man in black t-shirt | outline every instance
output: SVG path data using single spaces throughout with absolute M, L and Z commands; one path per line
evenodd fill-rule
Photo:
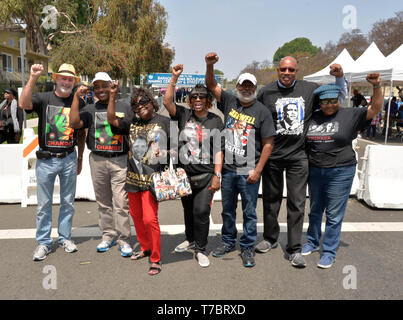
M 37 184 L 37 226 L 36 239 L 38 244 L 33 257 L 34 261 L 44 260 L 50 252 L 53 241 L 51 237 L 53 192 L 55 179 L 59 175 L 60 187 L 60 209 L 58 223 L 58 230 L 59 234 L 58 243 L 67 252 L 72 253 L 78 250 L 71 238 L 72 221 L 74 213 L 74 203 L 76 187 L 76 178 L 81 170 L 85 138 L 85 130 L 73 130 L 69 125 L 70 108 L 73 100 L 73 87 L 79 82 L 80 78 L 76 76 L 74 67 L 69 64 L 62 64 L 57 72 L 52 75 L 56 85 L 55 91 L 33 94 L 36 82 L 44 70 L 42 65 L 34 64 L 31 68 L 30 78 L 23 90 L 19 102 L 20 107 L 31 112 L 35 111 L 39 117 L 38 129 L 39 147 L 37 154 L 36 174 Z M 76 144 L 78 148 L 78 158 L 75 149 Z M 80 106 L 83 107 L 83 101 Z
M 129 145 L 127 136 L 114 134 L 110 125 L 107 120 L 107 108 L 109 100 L 112 80 L 106 72 L 97 72 L 92 82 L 97 99 L 97 103 L 86 105 L 79 113 L 78 104 L 81 98 L 89 89 L 85 86 L 80 86 L 76 91 L 70 113 L 70 125 L 74 128 L 88 128 L 87 147 L 91 152 L 89 156 L 91 175 L 95 196 L 98 206 L 99 218 L 98 222 L 102 233 L 102 240 L 96 247 L 97 252 L 105 252 L 116 243 L 123 257 L 128 257 L 132 255 L 132 249 L 130 245 L 130 219 L 127 193 L 124 188 L 127 170 L 127 156 Z M 116 116 L 131 121 L 134 115 L 129 106 L 122 102 L 116 102 Z
M 240 75 L 237 82 L 237 97 L 226 92 L 217 84 L 214 74 L 214 65 L 218 60 L 217 53 L 208 53 L 205 58 L 206 64 L 206 85 L 218 102 L 218 108 L 224 113 L 225 158 L 223 167 L 222 182 L 222 203 L 223 207 L 222 216 L 223 221 L 222 234 L 222 244 L 213 253 L 213 257 L 221 257 L 234 249 L 237 235 L 236 222 L 236 209 L 238 201 L 238 194 L 241 194 L 243 214 L 243 234 L 240 239 L 241 256 L 244 267 L 251 267 L 255 266 L 254 253 L 254 247 L 257 237 L 257 222 L 256 207 L 261 173 L 272 151 L 275 132 L 272 117 L 266 107 L 256 100 L 256 93 L 257 83 L 256 79 L 252 74 L 246 73 Z
M 365 98 L 362 94 L 361 95 L 357 89 L 354 89 L 353 92 L 353 98 L 352 96 L 351 100 L 353 103 L 353 107 L 360 107 L 361 105 L 363 100 L 367 101 L 366 100 Z
M 262 175 L 263 195 L 263 215 L 264 225 L 263 240 L 256 246 L 255 250 L 260 253 L 265 253 L 278 246 L 278 240 L 280 229 L 278 221 L 278 216 L 283 196 L 284 180 L 283 176 L 285 171 L 287 186 L 287 244 L 286 249 L 289 259 L 294 267 L 302 268 L 306 266 L 305 260 L 301 254 L 301 240 L 304 216 L 308 173 L 308 161 L 304 146 L 307 124 L 311 117 L 315 105 L 313 91 L 319 86 L 315 83 L 295 79 L 298 70 L 297 61 L 292 57 L 286 57 L 281 60 L 277 69 L 278 80 L 263 87 L 258 94 L 257 100 L 263 103 L 270 111 L 276 124 L 277 134 L 275 138 L 273 152 L 265 167 Z M 333 63 L 330 67 L 330 74 L 335 76 L 337 84 L 346 92 L 346 84 L 341 66 Z M 292 125 L 286 125 L 289 118 L 293 118 Z

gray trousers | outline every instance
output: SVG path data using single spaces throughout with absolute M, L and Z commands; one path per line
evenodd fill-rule
M 104 157 L 91 153 L 89 157 L 89 161 L 93 185 L 99 213 L 99 226 L 102 231 L 102 239 L 108 241 L 117 240 L 118 244 L 126 243 L 130 244 L 130 218 L 127 194 L 124 188 L 126 179 L 127 165 L 127 155 L 109 158 Z

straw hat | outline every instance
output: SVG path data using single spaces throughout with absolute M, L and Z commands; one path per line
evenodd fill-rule
M 59 67 L 59 71 L 57 73 L 53 73 L 52 76 L 53 80 L 56 81 L 56 76 L 59 75 L 71 77 L 74 77 L 75 79 L 75 84 L 76 84 L 80 81 L 80 77 L 77 77 L 76 74 L 74 66 L 70 64 L 63 64 Z

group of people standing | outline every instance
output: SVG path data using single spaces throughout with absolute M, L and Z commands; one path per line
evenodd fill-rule
M 23 109 L 36 111 L 39 116 L 39 148 L 36 169 L 38 186 L 37 237 L 38 245 L 32 258 L 37 261 L 45 259 L 52 249 L 51 228 L 53 186 L 56 175 L 60 177 L 61 204 L 59 218 L 59 244 L 68 252 L 77 252 L 77 247 L 71 239 L 71 232 L 76 176 L 81 170 L 86 127 L 88 131 L 86 138 L 93 184 L 99 211 L 99 225 L 102 231 L 102 240 L 95 250 L 105 252 L 117 243 L 122 256 L 137 260 L 148 257 L 150 264 L 148 272 L 152 276 L 161 272 L 161 236 L 158 218 L 158 203 L 153 192 L 153 174 L 162 170 L 170 161 L 185 169 L 192 188 L 192 194 L 182 198 L 185 227 L 185 240 L 175 248 L 176 253 L 194 249 L 196 259 L 201 267 L 209 267 L 207 244 L 212 200 L 215 192 L 221 189 L 222 201 L 222 221 L 221 244 L 211 252 L 213 257 L 219 258 L 234 250 L 237 243 L 236 210 L 240 194 L 243 214 L 243 233 L 239 240 L 241 261 L 245 267 L 253 267 L 255 263 L 255 252 L 266 253 L 278 246 L 279 229 L 278 216 L 282 200 L 285 174 L 287 185 L 287 238 L 286 251 L 292 266 L 299 268 L 307 266 L 304 256 L 318 250 L 320 246 L 322 215 L 326 211 L 326 225 L 319 267 L 328 269 L 334 262 L 340 237 L 341 226 L 356 167 L 356 159 L 351 142 L 382 107 L 382 97 L 379 74 L 369 74 L 366 80 L 374 86 L 373 103 L 367 108 L 339 109 L 339 101 L 344 98 L 347 86 L 341 65 L 330 66 L 330 74 L 336 77 L 335 84 L 321 86 L 296 79 L 297 61 L 291 57 L 282 58 L 277 69 L 279 79 L 257 92 L 257 80 L 252 74 L 242 73 L 237 80 L 235 95 L 223 90 L 215 80 L 214 65 L 219 59 L 215 52 L 206 54 L 206 85 L 196 85 L 187 97 L 188 108 L 174 103 L 176 82 L 183 71 L 183 64 L 172 67 L 172 76 L 163 101 L 171 119 L 157 113 L 159 106 L 149 90 L 137 87 L 132 94 L 130 106 L 116 101 L 119 86 L 104 72 L 97 73 L 93 81 L 96 104 L 85 105 L 80 97 L 86 93 L 87 88 L 81 85 L 73 93 L 73 88 L 79 81 L 73 66 L 65 63 L 53 76 L 57 86 L 54 92 L 32 94 L 35 83 L 43 70 L 42 65 L 32 65 L 30 78 L 21 95 L 19 103 Z M 261 178 L 263 189 L 263 240 L 257 244 L 257 198 Z M 301 243 L 307 184 L 310 198 L 309 226 L 305 244 Z M 141 250 L 134 252 L 130 245 L 130 215 L 133 220 Z M 225 120 L 210 111 L 214 99 Z

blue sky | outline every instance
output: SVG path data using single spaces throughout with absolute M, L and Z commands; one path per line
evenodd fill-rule
M 366 35 L 376 21 L 393 17 L 395 12 L 403 10 L 402 0 L 386 0 L 380 1 L 358 0 L 338 1 L 302 0 L 278 1 L 256 0 L 156 0 L 165 7 L 168 14 L 168 28 L 165 41 L 175 48 L 176 53 L 173 63 L 184 63 L 184 72 L 204 74 L 205 70 L 204 57 L 207 52 L 214 51 L 218 53 L 220 59 L 215 67 L 225 73 L 225 77 L 232 79 L 236 77 L 243 68 L 254 60 L 261 62 L 266 59 L 271 61 L 276 50 L 286 42 L 298 37 L 308 37 L 315 46 L 322 46 L 329 41 L 337 42 L 342 33 L 350 31 L 344 28 L 342 23 L 347 21 L 347 14 L 343 14 L 343 7 L 350 5 L 356 9 L 356 26 Z

